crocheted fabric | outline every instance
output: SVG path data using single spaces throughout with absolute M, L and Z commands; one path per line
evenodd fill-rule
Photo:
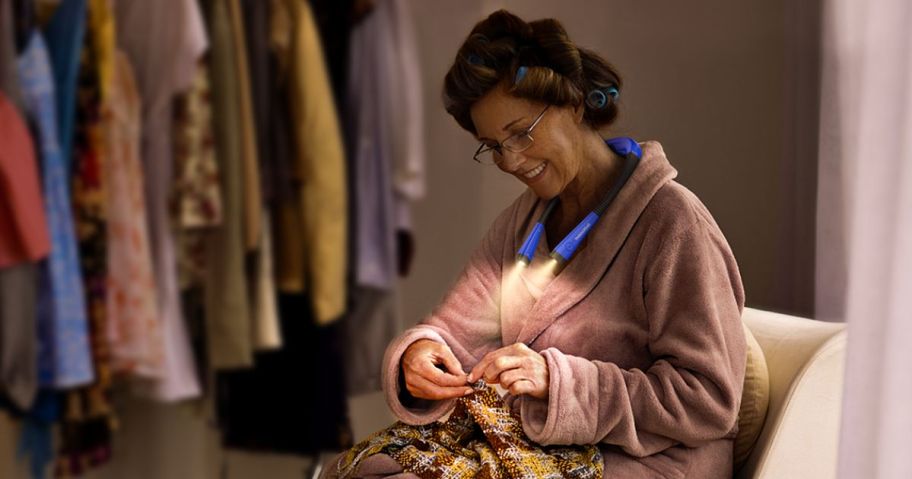
M 518 413 L 508 411 L 500 397 L 491 387 L 480 381 L 473 385 L 475 393 L 458 399 L 454 410 L 447 420 L 422 426 L 412 426 L 399 422 L 373 435 L 349 450 L 338 464 L 338 473 L 341 478 L 352 477 L 363 459 L 376 454 L 386 453 L 399 463 L 404 470 L 425 479 L 490 478 L 564 478 L 597 479 L 602 477 L 603 465 L 601 453 L 595 445 L 557 446 L 539 446 L 525 436 Z

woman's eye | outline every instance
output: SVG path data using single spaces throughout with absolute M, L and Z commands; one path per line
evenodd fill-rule
M 528 127 L 515 131 L 511 132 L 511 134 L 510 138 L 517 138 L 517 137 L 525 135 L 529 130 L 529 128 Z

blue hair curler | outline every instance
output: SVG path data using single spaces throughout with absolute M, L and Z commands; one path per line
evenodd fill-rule
M 608 93 L 613 99 L 616 102 L 619 97 L 619 91 L 617 87 L 613 86 L 612 86 L 607 89 Z
M 518 66 L 514 79 L 514 84 L 518 84 L 521 80 L 522 81 L 526 74 L 528 70 L 529 69 L 525 66 L 520 66 L 519 68 Z
M 599 109 L 604 108 L 608 100 L 606 94 L 600 90 L 594 89 L 589 92 L 586 98 L 586 104 L 591 108 L 595 109 Z

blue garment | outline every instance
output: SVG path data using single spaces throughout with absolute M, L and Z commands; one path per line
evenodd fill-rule
M 74 132 L 76 95 L 81 51 L 86 28 L 87 12 L 86 0 L 62 0 L 47 25 L 44 32 L 53 73 L 56 95 L 56 102 L 58 129 L 58 140 L 65 168 L 66 178 L 70 178 L 72 151 Z
M 87 315 L 72 213 L 68 178 L 64 165 L 64 157 L 58 143 L 54 88 L 46 47 L 41 35 L 35 31 L 17 63 L 26 115 L 36 129 L 38 149 L 41 159 L 44 202 L 52 248 L 48 259 L 41 262 L 38 299 L 38 384 L 45 387 L 64 388 L 90 383 L 94 378 L 88 331 Z
M 22 422 L 17 454 L 19 458 L 29 458 L 29 468 L 32 479 L 41 479 L 45 477 L 44 471 L 54 458 L 53 443 L 53 424 L 59 419 L 60 413 L 61 393 L 48 390 L 39 391 L 32 408 Z

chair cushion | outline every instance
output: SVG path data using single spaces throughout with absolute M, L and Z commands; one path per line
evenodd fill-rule
M 747 343 L 747 359 L 744 386 L 738 419 L 739 430 L 734 442 L 734 470 L 737 471 L 749 456 L 763 427 L 769 402 L 769 372 L 763 351 L 748 327 L 742 323 Z

